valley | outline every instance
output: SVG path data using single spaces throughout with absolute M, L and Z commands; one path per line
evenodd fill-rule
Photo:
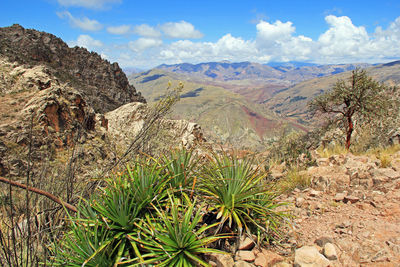
M 307 110 L 307 103 L 314 96 L 330 88 L 337 78 L 346 76 L 352 69 L 372 67 L 368 64 L 320 65 L 301 63 L 276 63 L 271 66 L 247 62 L 236 63 L 224 62 L 212 62 L 208 63 L 193 64 L 161 65 L 148 71 L 129 75 L 129 80 L 143 95 L 152 104 L 161 98 L 170 81 L 172 87 L 176 86 L 180 80 L 185 84 L 180 100 L 173 109 L 170 117 L 176 119 L 184 119 L 197 122 L 202 126 L 207 137 L 214 142 L 228 143 L 237 148 L 258 150 L 262 151 L 279 136 L 286 132 L 295 131 L 306 132 L 314 128 Z M 318 88 L 313 88 L 310 84 L 314 83 L 326 87 Z

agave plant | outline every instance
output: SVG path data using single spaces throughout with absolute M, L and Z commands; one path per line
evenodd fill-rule
M 260 229 L 264 231 L 271 230 L 270 228 L 277 227 L 277 221 L 285 214 L 273 211 L 279 204 L 274 201 L 275 196 L 268 188 L 264 182 L 265 174 L 261 173 L 258 168 L 254 167 L 253 160 L 249 158 L 240 159 L 233 155 L 222 154 L 224 155 L 215 155 L 204 169 L 200 189 L 209 201 L 211 212 L 215 213 L 220 222 L 217 232 L 220 232 L 223 226 L 228 226 L 233 231 L 238 231 L 239 235 L 243 234 L 243 229 L 249 234 L 253 228 Z
M 141 264 L 155 264 L 158 266 L 192 266 L 196 265 L 209 266 L 201 257 L 202 254 L 209 253 L 224 253 L 218 250 L 206 247 L 207 245 L 219 239 L 228 237 L 220 235 L 208 236 L 203 235 L 206 230 L 214 226 L 213 225 L 198 227 L 201 217 L 200 209 L 195 210 L 195 203 L 191 203 L 188 199 L 186 204 L 182 205 L 178 199 L 169 195 L 169 213 L 163 210 L 162 207 L 154 207 L 157 212 L 158 218 L 147 219 L 147 222 L 139 227 L 141 231 L 140 238 L 133 236 L 128 236 L 135 242 L 140 243 L 143 251 Z
M 55 252 L 55 257 L 54 262 L 51 263 L 52 266 L 71 266 L 105 267 L 112 266 L 117 259 L 114 260 L 110 255 L 111 252 L 109 246 L 113 241 L 112 236 L 108 230 L 98 224 L 92 225 L 88 222 L 80 222 L 77 220 L 72 222 L 70 226 L 71 230 L 65 234 L 65 237 L 62 243 L 62 249 L 57 245 L 53 248 Z
M 123 174 L 105 180 L 107 185 L 94 195 L 91 200 L 80 206 L 78 216 L 71 219 L 70 231 L 58 245 L 55 254 L 56 262 L 63 266 L 112 266 L 116 264 L 123 266 L 122 261 L 136 258 L 139 253 L 136 243 L 129 239 L 128 235 L 135 236 L 142 219 L 147 213 L 155 212 L 152 202 L 166 196 L 165 189 L 168 179 L 165 171 L 159 163 L 153 160 L 135 162 L 132 169 L 128 166 Z
M 171 178 L 169 181 L 169 187 L 176 189 L 185 189 L 194 184 L 193 170 L 197 163 L 194 159 L 191 151 L 184 149 L 178 150 L 171 151 L 169 157 L 164 156 L 163 160 L 166 167 L 166 170 Z

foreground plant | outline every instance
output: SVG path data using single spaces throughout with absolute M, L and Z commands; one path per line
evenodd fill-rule
M 228 226 L 231 231 L 238 232 L 240 236 L 244 230 L 249 234 L 261 229 L 264 232 L 277 232 L 279 223 L 286 214 L 275 211 L 275 208 L 283 204 L 275 202 L 275 196 L 268 188 L 266 183 L 264 183 L 265 174 L 260 173 L 258 168 L 254 168 L 252 159 L 247 158 L 239 159 L 234 155 L 229 156 L 225 154 L 221 156 L 216 155 L 205 168 L 200 190 L 205 194 L 207 199 L 209 199 L 210 211 L 216 214 L 216 219 L 220 220 L 217 232 L 220 232 L 224 226 Z
M 196 166 L 197 162 L 193 157 L 192 151 L 184 149 L 180 150 L 176 150 L 172 151 L 168 157 L 164 156 L 163 161 L 166 167 L 166 171 L 167 171 L 170 178 L 169 183 L 169 187 L 176 189 L 183 189 L 188 188 L 194 184 L 193 170 Z
M 215 225 L 205 225 L 198 227 L 202 217 L 199 208 L 195 212 L 195 204 L 186 199 L 186 203 L 182 204 L 180 199 L 170 196 L 168 206 L 169 212 L 165 211 L 162 207 L 154 207 L 159 218 L 149 218 L 146 222 L 138 226 L 141 232 L 139 237 L 129 234 L 129 238 L 135 242 L 141 244 L 141 250 L 145 252 L 140 256 L 142 260 L 141 264 L 154 264 L 158 266 L 192 266 L 196 265 L 209 266 L 201 257 L 202 254 L 209 253 L 222 253 L 221 251 L 207 247 L 207 245 L 226 236 L 205 236 L 205 231 Z
M 89 201 L 80 205 L 77 217 L 71 218 L 70 230 L 54 250 L 56 265 L 63 266 L 110 266 L 117 265 L 124 266 L 123 261 L 136 258 L 139 253 L 137 245 L 128 236 L 135 236 L 138 230 L 137 226 L 146 215 L 154 211 L 152 203 L 156 200 L 166 197 L 165 189 L 168 179 L 165 173 L 164 167 L 154 160 L 136 162 L 132 168 L 128 166 L 123 174 L 105 180 L 107 186 L 103 188 Z

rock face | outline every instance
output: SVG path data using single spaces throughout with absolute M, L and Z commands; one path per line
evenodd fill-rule
M 135 102 L 124 105 L 119 108 L 105 114 L 105 117 L 108 123 L 108 131 L 114 140 L 118 140 L 118 144 L 123 147 L 128 146 L 144 126 L 144 123 L 149 113 L 149 109 L 147 105 L 142 103 Z M 201 128 L 198 124 L 182 120 L 174 120 L 162 119 L 155 125 L 155 129 L 150 134 L 161 137 L 163 139 L 163 143 L 169 144 L 169 146 L 177 147 L 182 146 L 187 148 L 191 148 L 196 143 L 204 141 L 201 130 Z
M 149 111 L 144 99 L 129 83 L 125 75 L 116 63 L 112 64 L 104 60 L 97 54 L 78 47 L 70 48 L 60 39 L 50 34 L 22 28 L 19 24 L 4 28 L 0 28 L 0 175 L 16 180 L 25 175 L 28 166 L 27 155 L 28 147 L 32 146 L 32 154 L 29 159 L 35 164 L 31 174 L 51 177 L 56 175 L 55 164 L 64 173 L 68 173 L 65 168 L 79 162 L 80 169 L 73 169 L 82 178 L 92 178 L 94 173 L 114 163 L 120 152 L 124 152 L 135 136 L 142 128 Z M 167 143 L 172 147 L 182 144 L 187 148 L 203 137 L 197 124 L 184 121 L 160 120 L 158 133 L 164 136 L 160 143 Z
M 51 34 L 29 29 L 25 29 L 19 25 L 14 25 L 10 27 L 0 28 L 0 54 L 7 57 L 10 62 L 16 61 L 20 64 L 37 65 L 45 65 L 55 70 L 56 76 L 64 82 L 77 85 L 75 88 L 82 94 L 86 95 L 89 102 L 96 112 L 104 113 L 112 110 L 124 104 L 131 102 L 139 102 L 146 103 L 145 99 L 130 85 L 126 76 L 117 63 L 110 64 L 108 61 L 102 59 L 98 54 L 88 51 L 84 48 L 77 47 L 71 48 L 59 38 Z M 40 84 L 41 89 L 51 86 L 45 82 Z

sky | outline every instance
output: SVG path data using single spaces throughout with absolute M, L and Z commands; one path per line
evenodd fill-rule
M 297 61 L 324 64 L 351 63 L 382 63 L 400 59 L 400 0 L 394 0 L 278 0 L 212 0 L 195 1 L 191 0 L 154 0 L 150 1 L 124 0 L 0 0 L 0 27 L 5 27 L 17 23 L 26 28 L 31 28 L 51 33 L 63 39 L 71 47 L 78 45 L 98 53 L 104 58 L 125 68 L 132 67 L 147 69 L 163 64 L 195 63 L 227 60 L 233 62 L 250 61 L 259 63 Z

